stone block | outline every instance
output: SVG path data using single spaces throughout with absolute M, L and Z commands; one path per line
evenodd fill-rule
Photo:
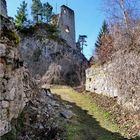
M 1 136 L 7 133 L 11 130 L 11 127 L 8 121 L 5 120 L 3 121 L 0 120 L 0 136 Z
M 16 93 L 16 89 L 14 88 L 13 87 L 9 93 L 7 91 L 5 99 L 11 101 L 13 101 L 15 97 Z
M 6 55 L 6 46 L 4 44 L 0 44 L 0 57 L 2 57 Z
M 7 101 L 2 101 L 2 105 L 1 103 L 2 107 L 3 108 L 8 108 L 9 106 L 9 102 Z
M 0 65 L 0 78 L 4 77 L 4 66 L 1 62 Z
M 8 112 L 7 109 L 1 109 L 0 114 L 0 120 L 7 120 L 8 116 Z
M 61 115 L 62 116 L 67 119 L 71 119 L 74 115 L 74 113 L 73 112 L 68 110 L 69 111 L 66 110 L 60 113 Z
M 9 54 L 6 56 L 10 59 L 15 59 L 15 51 L 13 50 L 9 50 Z

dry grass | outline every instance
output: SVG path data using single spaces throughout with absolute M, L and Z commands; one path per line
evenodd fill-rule
M 73 122 L 66 126 L 68 133 L 68 139 L 71 140 L 86 140 L 88 137 L 88 140 L 90 139 L 93 140 L 92 136 L 97 139 L 100 140 L 121 140 L 125 139 L 121 136 L 125 136 L 125 132 L 120 129 L 116 124 L 114 124 L 109 120 L 110 114 L 109 112 L 105 111 L 98 106 L 93 102 L 93 98 L 86 93 L 79 93 L 72 89 L 72 88 L 64 86 L 56 86 L 51 89 L 51 90 L 53 93 L 58 95 L 61 96 L 62 99 L 71 103 L 74 104 L 73 109 L 74 113 L 76 113 L 78 119 L 75 119 Z M 84 111 L 85 111 L 85 113 L 81 112 Z M 86 135 L 84 134 L 87 133 Z M 81 137 L 82 135 L 82 139 Z

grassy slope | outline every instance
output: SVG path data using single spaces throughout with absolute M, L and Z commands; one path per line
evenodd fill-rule
M 119 127 L 111 122 L 108 119 L 110 115 L 109 113 L 104 111 L 95 104 L 91 98 L 91 97 L 86 94 L 81 94 L 73 90 L 72 88 L 68 87 L 62 87 L 57 86 L 59 87 L 54 87 L 51 89 L 53 93 L 54 93 L 61 96 L 62 99 L 69 102 L 72 106 L 72 111 L 76 114 L 76 118 L 75 116 L 66 127 L 68 134 L 67 132 L 67 136 L 66 140 L 124 140 L 124 138 L 120 135 L 126 135 L 124 134 L 126 133 L 119 129 Z

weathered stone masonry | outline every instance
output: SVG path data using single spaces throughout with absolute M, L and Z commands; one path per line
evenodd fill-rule
M 61 8 L 61 10 L 59 14 L 54 16 L 52 19 L 51 23 L 57 26 L 60 33 L 59 34 L 60 38 L 64 39 L 70 47 L 77 49 L 76 48 L 75 30 L 75 14 L 73 10 L 68 7 L 64 5 L 62 5 Z
M 75 20 L 74 11 L 68 7 L 64 5 L 62 6 L 61 7 L 61 13 L 59 15 L 59 21 L 58 25 L 59 27 L 61 39 L 62 38 L 66 40 L 68 45 L 73 48 L 77 47 L 76 46 L 75 35 Z
M 2 15 L 6 17 L 7 15 L 7 8 L 6 1 L 4 0 L 0 0 L 0 15 Z
M 109 66 L 105 65 L 107 66 L 101 67 L 102 66 L 98 67 L 92 67 L 86 70 L 86 90 L 89 91 L 94 92 L 100 94 L 106 95 L 112 97 L 116 97 L 118 96 L 118 92 L 116 87 L 114 83 L 109 81 L 112 79 L 108 78 L 111 76 L 109 76 L 109 72 L 107 72 L 105 68 L 109 68 Z
M 140 55 L 138 51 L 133 51 L 129 52 L 121 50 L 117 52 L 112 56 L 112 61 L 111 61 L 107 63 L 102 66 L 93 66 L 90 68 L 86 70 L 86 90 L 97 93 L 97 94 L 101 94 L 113 97 L 117 97 L 118 103 L 122 105 L 124 107 L 130 110 L 140 112 Z
M 15 31 L 14 25 L 10 22 L 8 18 L 2 15 L 0 15 L 1 20 L 0 37 L 0 136 L 1 136 L 7 133 L 11 130 L 11 121 L 13 118 L 17 118 L 18 116 L 22 111 L 27 102 L 35 95 L 36 91 L 35 84 L 31 78 L 29 73 L 27 69 L 23 66 L 23 62 L 21 58 L 17 49 L 19 40 L 19 36 L 18 35 Z

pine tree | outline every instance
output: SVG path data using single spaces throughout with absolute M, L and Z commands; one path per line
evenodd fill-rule
M 15 17 L 15 24 L 17 27 L 18 28 L 23 28 L 24 27 L 27 20 L 27 4 L 24 0 L 20 5 L 20 6 L 17 11 L 17 15 Z
M 31 13 L 33 17 L 33 21 L 34 23 L 38 23 L 38 22 L 42 21 L 42 4 L 40 0 L 32 0 L 32 2 Z
M 105 21 L 104 21 L 103 25 L 99 34 L 96 44 L 95 43 L 96 49 L 95 47 L 96 54 L 95 58 L 97 63 L 99 64 L 103 64 L 110 60 L 113 50 L 113 39 L 110 33 L 109 32 L 108 26 Z
M 95 47 L 98 48 L 102 45 L 102 39 L 105 35 L 109 33 L 108 25 L 107 25 L 106 21 L 104 21 L 100 32 L 98 36 L 97 40 L 95 44 Z
M 53 8 L 48 2 L 44 4 L 43 5 L 43 16 L 45 21 L 47 21 L 47 23 L 50 22 L 51 16 L 52 18 L 52 12 Z

